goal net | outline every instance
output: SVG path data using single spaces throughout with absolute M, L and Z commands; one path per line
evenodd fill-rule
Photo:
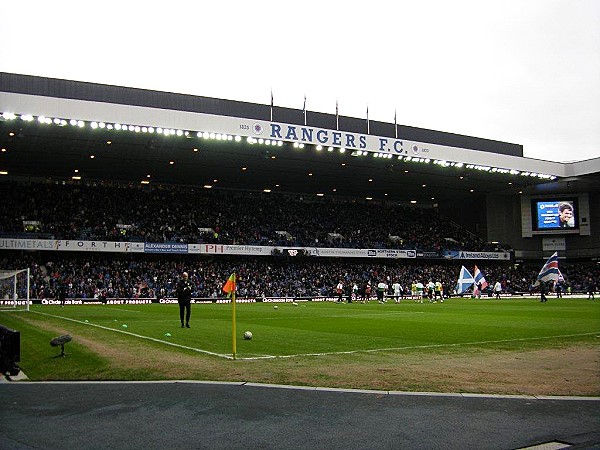
M 27 269 L 11 270 L 0 270 L 0 310 L 30 310 L 30 271 L 28 267 Z

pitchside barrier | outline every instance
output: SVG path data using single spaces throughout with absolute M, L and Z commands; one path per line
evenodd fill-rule
M 108 298 L 104 301 L 98 299 L 80 298 L 67 298 L 64 302 L 65 306 L 76 305 L 123 305 L 127 304 L 132 305 L 155 304 L 177 304 L 177 298 Z M 283 303 L 306 302 L 338 302 L 339 296 L 316 296 L 314 297 L 236 297 L 236 303 Z M 61 301 L 54 298 L 46 299 L 31 299 L 28 301 L 23 301 L 21 306 L 25 307 L 27 303 L 35 305 L 61 305 Z M 211 298 L 193 298 L 191 302 L 195 304 L 230 303 L 230 298 Z M 540 294 L 536 292 L 519 292 L 510 294 L 501 294 L 500 298 L 505 299 L 528 297 L 539 297 Z M 459 298 L 483 300 L 488 299 L 495 299 L 495 295 L 490 296 L 484 295 L 479 299 L 469 294 L 456 295 L 444 296 L 444 299 Z M 587 298 L 587 293 L 583 291 L 569 294 L 562 294 L 563 298 Z M 14 301 L 10 300 L 0 300 L 0 306 L 14 306 Z M 399 300 L 412 301 L 410 294 L 406 295 Z M 392 295 L 386 295 L 386 300 L 393 300 L 396 298 Z M 556 298 L 554 293 L 547 294 L 549 298 Z M 377 297 L 370 297 L 369 301 L 375 301 Z M 341 298 L 345 301 L 348 297 L 345 295 Z M 353 298 L 353 301 L 360 301 L 360 298 Z M 429 299 L 425 295 L 423 299 Z
M 80 298 L 68 298 L 64 300 L 64 306 L 71 305 L 101 305 L 105 304 L 109 305 L 132 304 L 177 304 L 177 298 L 108 298 L 104 301 L 98 299 Z M 305 302 L 309 301 L 316 302 L 333 302 L 337 301 L 338 297 L 327 297 L 318 296 L 314 297 L 251 297 L 247 298 L 241 297 L 236 297 L 236 303 L 282 303 Z M 230 303 L 230 298 L 192 298 L 191 303 L 197 304 L 226 303 Z M 47 299 L 30 299 L 30 304 L 35 305 L 62 305 L 63 303 L 59 300 L 52 297 Z M 6 302 L 13 306 L 13 301 L 0 300 L 0 307 Z

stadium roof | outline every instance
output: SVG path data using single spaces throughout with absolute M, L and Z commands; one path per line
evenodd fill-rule
M 10 177 L 98 180 L 194 185 L 222 189 L 299 193 L 305 195 L 338 196 L 404 203 L 415 201 L 419 204 L 462 201 L 466 198 L 493 193 L 511 195 L 536 192 L 595 191 L 600 189 L 600 158 L 585 162 L 565 164 L 522 158 L 522 147 L 518 145 L 403 126 L 340 116 L 282 108 L 224 100 L 11 74 L 0 73 L 0 172 Z

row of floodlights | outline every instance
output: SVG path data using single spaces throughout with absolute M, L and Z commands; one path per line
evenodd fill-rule
M 541 179 L 549 179 L 553 180 L 557 178 L 556 176 L 526 171 L 520 171 L 512 169 L 511 170 L 507 169 L 493 167 L 468 164 L 466 167 L 467 169 L 471 169 L 493 173 L 516 175 L 534 177 Z
M 246 141 L 250 144 L 257 144 L 271 146 L 279 146 L 279 147 L 283 146 L 283 141 L 260 138 L 258 139 L 252 137 L 248 137 Z M 294 148 L 298 148 L 296 144 Z
M 193 137 L 193 133 L 183 130 L 158 127 L 151 127 L 113 123 L 109 123 L 93 121 L 89 123 L 92 129 L 103 129 L 121 131 L 127 131 L 139 133 L 160 134 L 166 136 Z M 51 118 L 43 116 L 38 116 L 37 121 L 42 124 L 62 126 L 70 125 L 76 127 L 83 128 L 86 126 L 86 122 L 82 120 L 71 119 L 69 120 L 57 118 Z M 195 134 L 198 138 L 240 142 L 242 137 L 218 133 L 199 132 Z M 15 113 L 5 112 L 0 115 L 3 120 L 13 120 L 19 118 Z M 33 115 L 27 114 L 22 114 L 20 119 L 27 122 L 31 122 L 37 119 Z
M 398 155 L 396 159 L 411 162 L 428 164 L 432 162 L 437 165 L 444 167 L 466 168 L 485 172 L 536 177 L 541 179 L 556 180 L 556 176 L 532 172 L 514 170 L 457 162 L 451 162 L 443 160 L 434 160 L 422 157 Z M 138 133 L 161 134 L 165 136 L 193 137 L 193 133 L 184 130 L 121 124 L 117 123 L 109 123 L 92 121 L 89 126 L 93 129 L 104 129 L 122 131 L 129 131 Z M 65 126 L 70 125 L 75 127 L 84 128 L 86 124 L 84 121 L 72 119 L 68 120 L 56 118 L 52 119 L 44 116 L 37 116 L 37 122 L 44 124 L 53 124 L 59 126 Z M 227 134 L 208 132 L 197 132 L 196 136 L 201 139 L 239 142 L 243 139 L 239 136 L 234 136 Z M 250 144 L 255 144 L 282 147 L 284 141 L 268 139 L 248 137 L 246 141 Z M 355 150 L 350 155 L 354 157 L 367 156 L 371 153 L 374 158 L 389 159 L 394 157 L 392 153 L 371 152 L 364 150 Z M 10 112 L 3 112 L 0 117 L 5 120 L 13 120 L 20 117 Z M 27 114 L 20 115 L 22 121 L 30 122 L 35 120 L 34 116 Z M 293 148 L 302 149 L 306 146 L 302 143 L 293 143 Z M 316 145 L 315 150 L 320 151 L 325 149 L 322 145 Z M 329 146 L 326 151 L 333 152 L 336 148 Z M 341 154 L 345 153 L 346 149 L 342 147 L 338 149 Z
M 509 169 L 487 166 L 471 164 L 465 164 L 461 162 L 455 162 L 411 156 L 398 155 L 397 159 L 409 162 L 422 163 L 427 164 L 432 163 L 446 168 L 449 167 L 461 168 L 465 167 L 466 169 L 482 171 L 490 173 L 496 173 L 508 175 L 517 175 L 533 177 L 549 180 L 554 180 L 558 177 L 551 175 L 525 171 L 522 172 L 514 169 Z M 375 153 L 373 156 L 377 158 L 392 158 L 393 154 Z M 352 156 L 364 156 L 369 153 L 365 151 L 353 152 Z

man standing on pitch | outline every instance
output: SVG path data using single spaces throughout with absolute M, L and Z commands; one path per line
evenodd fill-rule
M 177 288 L 176 290 L 180 313 L 181 327 L 184 328 L 184 312 L 185 314 L 185 327 L 190 328 L 189 322 L 191 313 L 191 302 L 192 284 L 188 281 L 188 272 L 183 272 L 180 279 L 177 284 Z
M 543 281 L 541 281 L 540 284 L 540 302 L 547 302 L 547 296 L 546 298 L 547 288 L 546 283 Z
M 502 286 L 500 282 L 501 281 L 496 281 L 495 285 L 494 286 L 493 291 L 495 295 L 495 298 L 499 300 L 500 299 L 500 295 L 502 291 Z

